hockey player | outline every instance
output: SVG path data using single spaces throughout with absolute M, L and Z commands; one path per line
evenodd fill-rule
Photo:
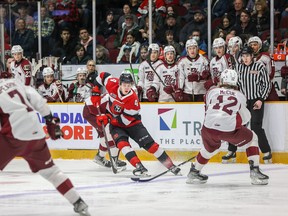
M 63 102 L 65 98 L 65 92 L 62 85 L 61 81 L 54 78 L 54 72 L 52 68 L 50 67 L 45 67 L 43 70 L 43 83 L 38 87 L 38 91 L 43 97 L 47 99 L 48 102 Z
M 13 62 L 12 60 L 10 67 L 11 73 L 12 73 L 14 78 L 20 80 L 24 85 L 33 86 L 34 84 L 32 73 L 32 67 L 30 61 L 24 58 L 23 54 L 23 50 L 21 46 L 19 45 L 14 45 L 11 50 L 11 53 L 13 57 Z
M 101 98 L 100 102 L 99 107 L 101 113 L 100 114 L 98 110 L 92 103 L 91 100 L 91 96 L 85 100 L 85 104 L 83 110 L 83 115 L 84 119 L 88 121 L 95 129 L 100 139 L 98 152 L 94 158 L 94 162 L 104 167 L 111 168 L 111 162 L 104 157 L 107 153 L 107 145 L 102 128 L 102 125 L 98 125 L 95 120 L 97 115 L 105 114 L 108 101 L 108 94 L 104 94 Z M 119 154 L 119 150 L 116 146 L 111 136 L 109 129 L 109 125 L 108 123 L 105 128 L 108 140 L 108 145 L 109 145 L 112 158 L 116 161 L 116 163 L 118 171 L 122 171 L 126 169 L 126 162 L 122 161 L 118 159 Z
M 43 116 L 46 121 L 47 131 L 53 141 L 62 137 L 62 132 L 59 125 L 60 121 L 58 117 L 52 116 L 50 109 L 46 102 L 46 100 L 41 97 L 33 87 L 29 86 L 24 86 L 19 80 L 13 79 L 0 79 L 0 120 L 1 124 L 0 131 L 0 170 L 3 170 L 9 162 L 17 156 L 24 158 L 28 163 L 32 172 L 35 173 L 39 173 L 41 176 L 54 185 L 58 192 L 62 194 L 74 207 L 74 211 L 78 213 L 82 216 L 89 216 L 87 204 L 82 199 L 67 176 L 54 164 L 46 142 L 46 135 L 43 130 L 42 126 L 39 122 L 38 112 Z
M 172 170 L 170 171 L 176 175 L 180 173 L 180 168 L 176 167 L 175 166 L 170 158 L 167 154 L 153 139 L 142 123 L 140 113 L 140 105 L 138 97 L 132 87 L 134 83 L 132 75 L 129 71 L 123 71 L 121 74 L 119 79 L 113 77 L 108 73 L 103 72 L 97 77 L 94 89 L 94 97 L 91 97 L 93 104 L 95 105 L 100 103 L 100 93 L 101 95 L 100 87 L 105 86 L 109 96 L 109 100 L 107 108 L 109 114 L 99 115 L 96 118 L 97 123 L 101 125 L 102 123 L 107 124 L 110 120 L 110 132 L 118 148 L 120 149 L 131 165 L 135 167 L 133 174 L 137 176 L 147 176 L 148 171 L 143 165 L 128 141 L 129 137 L 135 141 L 140 146 L 150 153 L 155 155 L 155 157 L 167 168 Z
M 156 71 L 160 77 L 161 81 L 160 80 L 158 76 L 155 76 L 154 80 L 151 86 L 147 91 L 147 95 L 148 99 L 153 100 L 153 98 L 157 97 L 159 91 L 159 97 L 158 101 L 161 102 L 175 102 L 174 97 L 172 94 L 175 90 L 176 86 L 176 81 L 178 74 L 178 67 L 175 62 L 176 54 L 175 48 L 173 46 L 169 45 L 164 48 L 164 56 L 165 60 L 163 64 L 159 65 L 156 69 Z
M 205 88 L 208 90 L 211 86 L 216 85 L 219 81 L 220 76 L 222 71 L 226 69 L 233 69 L 235 68 L 235 64 L 234 59 L 230 54 L 226 53 L 226 47 L 225 42 L 223 38 L 215 38 L 213 42 L 213 46 L 212 44 L 213 49 L 216 54 L 216 56 L 211 59 L 210 63 L 210 67 L 211 79 L 205 82 Z
M 251 116 L 250 112 L 246 107 L 246 97 L 241 92 L 237 90 L 237 86 L 238 76 L 236 70 L 226 69 L 221 74 L 219 87 L 211 88 L 207 93 L 205 99 L 205 118 L 201 132 L 204 148 L 201 149 L 196 158 L 195 163 L 191 163 L 191 168 L 186 183 L 190 184 L 197 183 L 206 183 L 208 176 L 201 173 L 202 168 L 207 164 L 210 158 L 217 154 L 221 145 L 221 140 L 227 141 L 234 145 L 246 147 L 246 152 L 250 167 L 250 173 L 251 183 L 254 185 L 267 185 L 269 177 L 261 172 L 259 169 L 259 152 L 257 135 L 251 130 L 244 126 L 250 120 Z
M 206 92 L 204 85 L 205 81 L 210 77 L 209 67 L 209 63 L 208 59 L 199 53 L 199 49 L 197 41 L 194 39 L 190 39 L 186 41 L 185 47 L 188 55 L 180 59 L 178 63 L 179 73 L 179 83 L 178 90 L 176 94 L 176 100 L 179 101 L 191 102 L 200 101 L 204 101 L 203 97 Z M 183 94 L 183 99 L 181 98 Z
M 255 37 L 250 37 L 248 41 L 248 45 L 253 49 L 254 61 L 258 62 L 262 62 L 265 66 L 270 79 L 271 85 L 271 90 L 267 99 L 265 100 L 270 101 L 279 101 L 279 98 L 272 81 L 274 79 L 275 73 L 275 66 L 274 62 L 270 56 L 270 54 L 262 51 L 262 40 L 257 36 L 253 36 Z
M 148 62 L 149 61 L 151 61 L 151 64 L 154 69 L 155 70 L 159 65 L 163 63 L 163 61 L 159 60 L 160 50 L 159 45 L 155 43 L 153 43 L 149 45 L 148 49 L 149 53 L 148 55 L 149 60 L 146 60 L 139 65 L 138 76 L 138 80 L 137 87 L 138 95 L 140 95 L 140 99 L 142 97 L 141 103 L 142 102 L 156 102 L 158 99 L 158 95 L 153 98 L 150 98 L 150 100 L 148 100 L 147 95 L 147 91 L 151 86 L 154 80 L 156 75 L 155 75 L 153 70 L 150 66 Z
M 234 57 L 234 61 L 236 65 L 237 64 L 241 62 L 241 58 L 240 54 L 242 47 L 242 39 L 238 36 L 234 36 L 236 37 L 231 37 L 228 42 L 228 53 Z
M 76 74 L 76 82 L 70 84 L 69 88 L 68 89 L 68 95 L 66 99 L 66 102 L 72 101 L 75 102 L 80 103 L 85 101 L 85 99 L 89 98 L 91 94 L 92 86 L 90 83 L 86 83 L 87 73 L 87 72 L 86 68 L 81 67 L 77 69 Z

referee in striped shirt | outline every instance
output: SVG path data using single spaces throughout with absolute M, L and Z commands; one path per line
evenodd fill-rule
M 263 159 L 265 163 L 272 163 L 272 158 L 271 149 L 266 136 L 265 131 L 262 127 L 262 125 L 264 114 L 264 102 L 267 98 L 270 92 L 271 88 L 271 83 L 269 80 L 269 76 L 263 63 L 253 61 L 253 51 L 251 47 L 246 46 L 242 50 L 241 55 L 242 63 L 236 66 L 236 70 L 238 73 L 238 85 L 240 90 L 247 98 L 247 107 L 251 113 L 251 129 L 257 134 L 258 138 L 259 146 L 263 154 Z M 228 150 L 232 152 L 236 152 L 237 148 L 233 148 L 233 146 L 229 144 Z

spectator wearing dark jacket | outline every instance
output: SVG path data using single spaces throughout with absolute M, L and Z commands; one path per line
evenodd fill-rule
M 75 48 L 75 53 L 74 51 L 75 55 L 74 55 L 71 60 L 71 64 L 82 65 L 87 64 L 88 60 L 92 59 L 87 53 L 84 46 L 81 44 L 77 44 Z

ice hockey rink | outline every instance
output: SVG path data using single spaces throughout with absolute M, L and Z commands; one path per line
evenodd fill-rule
M 148 183 L 139 183 L 131 181 L 133 167 L 129 166 L 123 173 L 113 174 L 111 170 L 100 167 L 90 160 L 62 160 L 58 159 L 54 162 L 68 175 L 83 198 L 88 204 L 91 215 L 96 216 L 188 216 L 209 216 L 238 215 L 247 216 L 268 215 L 286 216 L 288 211 L 288 189 L 287 185 L 288 175 L 288 165 L 281 164 L 261 165 L 262 171 L 270 177 L 269 185 L 265 186 L 253 186 L 250 182 L 248 164 L 228 164 L 210 163 L 203 169 L 203 173 L 208 174 L 209 178 L 207 183 L 202 185 L 189 185 L 185 183 L 190 164 L 188 163 L 182 166 L 182 176 L 173 176 L 170 172 Z M 25 161 L 17 159 L 10 163 L 0 175 L 0 216 L 71 216 L 76 215 L 68 201 L 54 190 L 53 186 L 38 175 L 31 173 Z M 143 163 L 153 176 L 165 170 L 159 162 L 144 161 Z

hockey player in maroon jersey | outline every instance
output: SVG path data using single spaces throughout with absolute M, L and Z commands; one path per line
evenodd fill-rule
M 30 61 L 24 58 L 23 54 L 23 50 L 21 46 L 19 45 L 14 45 L 11 50 L 11 53 L 13 57 L 13 61 L 12 61 L 10 66 L 10 70 L 13 75 L 14 78 L 20 80 L 24 85 L 33 86 L 34 84 L 32 73 L 32 67 Z
M 65 94 L 62 83 L 61 81 L 54 78 L 54 70 L 50 67 L 45 67 L 43 70 L 43 83 L 39 85 L 38 90 L 38 91 L 43 97 L 47 99 L 48 102 L 63 102 L 65 98 Z
M 53 141 L 62 137 L 62 132 L 59 125 L 60 121 L 58 117 L 52 116 L 49 106 L 47 104 L 45 99 L 31 86 L 24 86 L 19 80 L 13 79 L 0 79 L 0 158 L 0 170 L 3 170 L 9 162 L 17 156 L 24 158 L 28 163 L 30 168 L 33 173 L 38 173 L 55 187 L 74 207 L 74 211 L 78 213 L 82 216 L 89 216 L 87 204 L 83 201 L 70 180 L 54 163 L 48 148 L 46 141 L 46 135 L 39 121 L 38 112 L 43 116 L 46 122 L 47 131 Z
M 107 124 L 110 120 L 110 132 L 117 146 L 122 152 L 127 159 L 136 169 L 133 170 L 133 174 L 137 176 L 147 176 L 148 171 L 143 165 L 128 141 L 131 137 L 139 146 L 155 156 L 166 168 L 171 169 L 171 172 L 176 175 L 180 173 L 180 169 L 174 165 L 171 159 L 163 149 L 156 143 L 142 123 L 140 112 L 140 105 L 137 94 L 135 92 L 132 88 L 134 81 L 130 71 L 121 72 L 120 79 L 112 77 L 110 73 L 103 72 L 96 78 L 95 85 L 97 85 L 93 88 L 91 100 L 96 107 L 100 102 L 101 91 L 100 90 L 101 86 L 105 86 L 106 89 L 109 95 L 109 101 L 107 107 L 106 107 L 109 114 L 97 115 L 96 120 L 100 126 L 102 123 Z
M 236 70 L 226 69 L 221 73 L 219 87 L 212 87 L 207 93 L 205 99 L 205 117 L 201 133 L 204 146 L 197 155 L 195 163 L 191 163 L 191 168 L 186 183 L 190 184 L 197 183 L 206 183 L 208 176 L 201 173 L 202 168 L 208 163 L 209 159 L 218 153 L 222 140 L 227 141 L 236 146 L 246 146 L 246 152 L 250 167 L 250 173 L 251 183 L 254 185 L 267 185 L 269 177 L 261 172 L 259 169 L 259 156 L 258 137 L 253 131 L 244 126 L 246 124 L 250 121 L 251 115 L 249 111 L 246 107 L 246 97 L 239 91 L 237 86 L 238 76 Z
M 211 86 L 216 85 L 219 81 L 222 70 L 223 71 L 226 69 L 234 69 L 235 67 L 234 57 L 227 53 L 226 52 L 226 44 L 223 38 L 215 38 L 213 42 L 213 49 L 216 55 L 216 56 L 211 59 L 210 63 L 210 67 L 211 79 L 205 82 L 204 87 L 208 90 Z

